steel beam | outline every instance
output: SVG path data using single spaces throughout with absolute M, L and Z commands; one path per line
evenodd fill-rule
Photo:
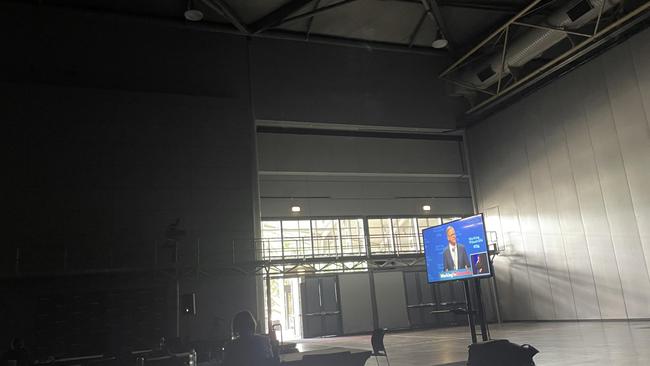
M 221 14 L 229 20 L 240 32 L 245 33 L 250 33 L 249 29 L 244 22 L 243 22 L 226 2 L 222 0 L 201 0 L 204 4 L 213 10 Z
M 437 0 L 420 0 L 423 6 L 430 16 L 436 25 L 440 33 L 448 42 L 447 48 L 453 55 L 455 52 L 455 47 L 450 39 L 448 29 L 441 14 L 440 9 L 438 5 Z
M 507 22 L 503 25 L 497 29 L 480 43 L 474 47 L 440 74 L 440 78 L 448 74 L 486 44 L 496 36 L 502 33 L 506 28 L 526 14 L 538 4 L 543 0 L 533 0 L 531 3 L 514 16 Z
M 414 44 L 416 37 L 420 30 L 427 16 L 427 14 L 426 9 L 421 16 L 416 26 L 411 34 L 409 38 L 409 48 L 411 48 Z
M 326 12 L 347 4 L 354 2 L 359 0 L 343 0 L 336 3 L 326 6 L 304 13 L 297 15 L 292 17 L 286 18 L 276 25 L 278 26 L 298 20 L 306 18 L 311 18 L 316 15 L 322 13 Z
M 308 19 L 307 28 L 305 34 L 305 39 L 308 40 L 311 33 L 311 30 L 314 18 L 312 17 Z M 320 0 L 316 0 L 314 4 L 314 6 L 312 10 L 316 10 L 319 6 L 320 2 Z
M 41 5 L 39 9 L 83 15 L 94 15 L 106 18 L 128 20 L 142 22 L 142 24 L 163 26 L 175 29 L 188 30 L 210 33 L 230 34 L 230 35 L 293 41 L 357 48 L 369 51 L 382 51 L 415 54 L 430 56 L 447 56 L 446 52 L 428 47 L 420 47 L 416 46 L 409 48 L 407 44 L 358 40 L 334 36 L 320 35 L 313 35 L 306 41 L 304 32 L 299 32 L 284 30 L 272 30 L 257 34 L 243 32 L 238 30 L 231 24 L 226 24 L 202 22 L 187 22 L 182 17 L 174 19 L 122 13 L 115 11 L 101 11 L 89 8 L 81 8 L 69 6 L 63 6 Z M 32 5 L 22 4 L 15 6 L 25 9 L 32 9 Z M 380 1 L 393 1 L 391 0 L 376 0 Z
M 438 0 L 438 7 L 444 7 L 463 8 L 468 9 L 490 11 L 508 13 L 517 13 L 520 9 L 522 7 L 515 3 L 497 2 L 480 2 L 460 0 Z
M 285 19 L 289 16 L 302 8 L 314 0 L 293 0 L 282 6 L 270 13 L 253 23 L 250 27 L 252 33 L 258 33 L 277 25 L 281 23 Z
M 572 31 L 561 28 L 543 25 L 538 25 L 522 22 L 514 22 L 511 24 L 515 25 L 532 28 L 544 30 L 550 30 L 583 37 L 592 37 L 593 35 L 594 34 L 589 34 L 577 32 Z
M 643 14 L 647 15 L 650 10 L 650 1 L 649 1 L 628 13 L 613 23 L 601 30 L 592 37 L 586 39 L 571 49 L 565 52 L 546 64 L 527 75 L 513 84 L 504 89 L 500 94 L 489 98 L 464 113 L 467 115 L 471 115 L 484 108 L 489 104 L 493 103 L 500 95 L 513 92 L 524 84 L 529 82 L 534 83 L 546 74 L 564 66 L 573 61 L 578 57 L 588 51 L 590 45 L 600 39 L 604 39 L 608 33 L 613 32 L 618 28 L 622 27 L 626 22 L 630 21 L 634 18 Z

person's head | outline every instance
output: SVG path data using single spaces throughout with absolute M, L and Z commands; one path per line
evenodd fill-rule
M 20 338 L 13 338 L 10 344 L 11 349 L 13 350 L 17 350 L 22 349 L 25 347 L 24 340 Z
M 456 244 L 456 235 L 455 230 L 452 226 L 448 226 L 446 230 L 447 239 L 449 244 L 453 246 L 457 245 Z
M 232 329 L 233 333 L 237 336 L 244 336 L 251 335 L 255 333 L 256 326 L 256 322 L 252 314 L 249 311 L 245 310 L 240 312 L 235 315 L 232 321 Z

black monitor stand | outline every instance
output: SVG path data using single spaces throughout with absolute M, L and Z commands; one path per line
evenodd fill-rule
M 488 335 L 487 324 L 485 319 L 484 308 L 482 300 L 480 285 L 480 279 L 476 278 L 474 281 L 476 293 L 477 307 L 478 311 L 473 310 L 472 305 L 469 279 L 463 280 L 466 302 L 466 311 L 472 339 L 472 344 L 477 343 L 477 336 L 474 316 L 477 311 L 478 314 L 481 330 L 481 337 L 483 341 L 487 341 L 489 339 Z

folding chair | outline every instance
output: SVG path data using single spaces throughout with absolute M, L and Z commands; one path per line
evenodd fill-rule
M 387 362 L 388 366 L 390 366 L 390 362 L 384 345 L 384 341 L 385 329 L 381 328 L 377 328 L 372 332 L 371 342 L 373 350 L 372 356 L 375 356 L 376 361 L 378 366 L 379 366 L 378 356 L 386 357 Z

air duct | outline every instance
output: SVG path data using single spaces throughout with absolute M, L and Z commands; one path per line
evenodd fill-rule
M 543 26 L 527 31 L 509 44 L 504 57 L 500 54 L 495 54 L 482 63 L 468 67 L 460 76 L 460 81 L 475 88 L 484 90 L 497 83 L 499 79 L 509 75 L 513 69 L 519 68 L 531 61 L 539 57 L 546 51 L 567 37 L 567 31 L 575 30 L 598 18 L 600 14 L 604 13 L 618 4 L 622 0 L 580 0 L 569 2 L 546 18 Z M 459 87 L 454 90 L 455 95 L 469 96 L 476 93 L 470 89 Z M 503 70 L 499 72 L 503 65 Z

